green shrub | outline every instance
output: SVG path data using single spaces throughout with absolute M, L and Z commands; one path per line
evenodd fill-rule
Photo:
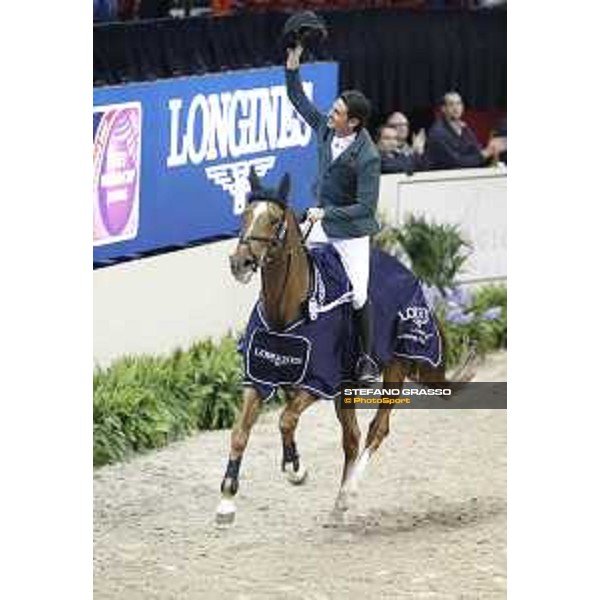
M 133 453 L 160 447 L 200 429 L 216 429 L 232 427 L 242 397 L 241 374 L 241 359 L 236 350 L 236 342 L 233 336 L 228 336 L 216 344 L 209 340 L 196 343 L 186 351 L 178 350 L 166 357 L 124 357 L 105 369 L 97 368 L 94 375 L 94 465 L 98 466 L 122 460 Z
M 463 237 L 458 226 L 445 224 L 428 223 L 424 217 L 416 217 L 411 215 L 403 225 L 399 227 L 384 226 L 374 241 L 375 245 L 398 258 L 407 261 L 414 274 L 428 284 L 437 287 L 442 294 L 446 288 L 452 287 L 456 278 L 467 259 L 472 248 L 470 243 Z
M 491 351 L 507 348 L 507 289 L 505 285 L 488 285 L 469 292 L 464 286 L 458 294 L 456 288 L 447 291 L 447 295 L 436 302 L 436 313 L 445 335 L 447 344 L 446 363 L 450 368 L 456 364 L 466 346 L 473 346 L 479 355 L 483 356 Z M 455 302 L 457 297 L 462 297 L 462 302 Z

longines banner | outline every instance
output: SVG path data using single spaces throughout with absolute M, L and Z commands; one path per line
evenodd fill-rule
M 252 165 L 259 174 L 276 183 L 286 171 L 293 177 L 291 197 L 294 208 L 303 209 L 313 204 L 311 187 L 316 171 L 316 154 L 314 133 L 297 114 L 287 99 L 282 66 L 105 88 L 94 89 L 93 132 L 94 171 L 93 190 L 94 222 L 93 227 L 94 263 L 150 250 L 237 233 L 248 187 L 248 171 Z M 337 94 L 338 68 L 336 63 L 318 63 L 302 67 L 302 80 L 307 95 L 323 111 L 327 110 Z

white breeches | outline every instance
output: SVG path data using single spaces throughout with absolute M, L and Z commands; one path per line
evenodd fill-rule
M 354 309 L 362 308 L 366 302 L 368 296 L 369 270 L 370 251 L 369 236 L 354 238 L 329 238 L 323 229 L 321 222 L 316 221 L 307 240 L 308 245 L 323 243 L 331 243 L 339 253 L 346 272 L 353 288 L 353 298 L 352 303 Z

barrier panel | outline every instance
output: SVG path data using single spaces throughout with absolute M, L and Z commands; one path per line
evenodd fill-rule
M 507 249 L 506 237 L 507 209 L 506 167 L 500 166 L 480 169 L 468 169 L 417 173 L 411 176 L 403 174 L 391 174 L 382 176 L 381 181 L 379 207 L 389 224 L 398 225 L 404 223 L 409 215 L 423 216 L 429 221 L 459 225 L 462 234 L 473 244 L 473 250 L 459 277 L 459 282 L 470 283 L 484 280 L 507 279 L 506 253 Z
M 228 255 L 234 251 L 237 240 L 231 239 L 134 261 L 126 262 L 94 271 L 94 363 L 104 366 L 123 355 L 160 354 L 187 347 L 195 341 L 209 337 L 219 339 L 229 331 L 236 332 L 242 330 L 260 291 L 260 277 L 255 277 L 247 286 L 238 283 L 229 272 Z
M 274 67 L 95 89 L 93 120 L 94 146 L 94 264 L 143 253 L 236 234 L 249 186 L 247 178 L 251 166 L 269 181 L 277 182 L 286 171 L 292 176 L 291 200 L 298 210 L 313 204 L 311 187 L 316 171 L 315 135 L 287 100 L 283 67 Z M 337 94 L 338 68 L 336 63 L 316 63 L 302 67 L 304 90 L 320 109 L 327 110 Z

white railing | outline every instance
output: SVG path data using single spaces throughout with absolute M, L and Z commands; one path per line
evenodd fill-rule
M 404 222 L 409 215 L 424 216 L 433 222 L 457 224 L 464 235 L 473 245 L 473 252 L 466 264 L 460 279 L 465 282 L 506 279 L 507 273 L 506 254 L 507 172 L 504 166 L 494 168 L 423 172 L 409 176 L 402 174 L 382 175 L 381 182 L 379 208 L 388 224 L 398 225 Z
M 228 256 L 233 250 L 237 240 L 228 240 L 126 263 L 94 271 L 94 362 L 104 366 L 123 354 L 166 353 L 178 347 L 186 347 L 196 340 L 208 337 L 218 338 L 232 330 L 241 330 L 259 291 L 258 278 L 246 286 L 236 283 L 229 271 Z M 475 250 L 463 279 L 471 281 L 506 277 L 506 169 L 485 169 L 421 173 L 408 177 L 404 175 L 384 175 L 381 183 L 380 208 L 389 222 L 399 224 L 410 214 L 422 214 L 439 222 L 457 223 L 474 245 Z

